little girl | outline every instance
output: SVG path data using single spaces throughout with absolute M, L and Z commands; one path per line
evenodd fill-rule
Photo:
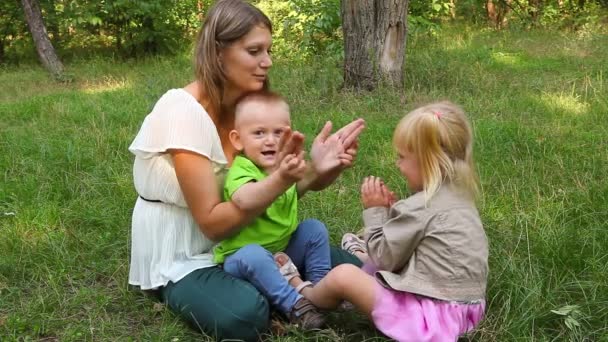
M 475 328 L 483 316 L 488 268 L 488 243 L 475 204 L 477 182 L 472 155 L 472 131 L 463 111 L 452 103 L 440 102 L 421 107 L 407 114 L 399 123 L 394 133 L 393 142 L 398 154 L 397 166 L 404 177 L 413 196 L 395 202 L 392 193 L 378 177 L 366 177 L 361 187 L 361 199 L 363 204 L 364 238 L 369 262 L 374 269 L 369 274 L 353 265 L 341 265 L 333 269 L 316 286 L 304 288 L 302 294 L 319 308 L 334 309 L 344 300 L 350 302 L 359 310 L 367 314 L 382 333 L 398 341 L 456 341 L 458 336 Z M 286 254 L 278 253 L 274 258 L 283 270 L 293 270 L 293 266 Z M 291 273 L 290 285 L 297 286 L 303 281 Z

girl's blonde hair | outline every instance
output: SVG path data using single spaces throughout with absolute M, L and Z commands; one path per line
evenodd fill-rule
M 262 26 L 266 28 L 272 33 L 272 24 L 268 17 L 260 10 L 248 2 L 241 0 L 218 0 L 211 8 L 206 17 L 199 33 L 195 50 L 195 70 L 196 78 L 202 86 L 202 91 L 206 92 L 215 110 L 221 110 L 226 79 L 225 73 L 219 60 L 219 54 L 222 49 L 229 46 L 247 34 L 256 26 Z M 269 89 L 268 81 L 265 81 L 263 89 Z
M 406 151 L 413 154 L 417 160 L 420 168 L 426 200 L 430 199 L 445 181 L 457 186 L 474 200 L 478 193 L 478 180 L 475 170 L 473 158 L 473 139 L 471 126 L 462 109 L 458 106 L 447 101 L 426 105 L 416 109 L 409 113 L 400 121 L 395 130 L 393 138 L 393 144 L 398 151 Z

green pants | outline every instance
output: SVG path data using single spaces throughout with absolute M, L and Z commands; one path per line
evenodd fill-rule
M 230 339 L 250 341 L 255 341 L 259 339 L 259 335 L 267 330 L 269 326 L 269 314 L 270 310 L 268 302 L 264 296 L 248 282 L 233 277 L 218 267 L 210 267 L 194 271 L 176 283 L 170 283 L 161 289 L 162 298 L 174 312 L 178 314 L 194 328 L 218 339 Z M 360 260 L 346 252 L 332 246 L 331 251 L 332 267 L 345 263 L 349 263 L 361 266 Z

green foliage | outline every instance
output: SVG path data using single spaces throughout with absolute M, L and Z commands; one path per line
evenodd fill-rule
M 198 3 L 203 5 L 203 11 L 208 7 L 210 1 L 184 0 L 150 0 L 146 1 L 116 0 L 95 1 L 91 0 L 39 0 L 47 31 L 55 47 L 62 56 L 79 56 L 106 51 L 125 57 L 135 57 L 163 53 L 173 54 L 182 51 L 184 45 L 190 45 L 192 38 L 200 26 Z M 0 5 L 0 41 L 6 49 L 5 60 L 15 62 L 33 54 L 32 44 L 19 1 L 3 1 Z
M 340 0 L 288 0 L 284 1 L 266 0 L 260 0 L 255 4 L 266 13 L 272 21 L 274 26 L 274 51 L 280 56 L 304 59 L 321 54 L 337 56 L 342 55 L 342 40 L 340 6 Z
M 23 40 L 17 39 L 25 32 L 27 32 L 27 27 L 23 12 L 17 1 L 11 1 L 0 1 L 0 64 L 4 62 L 9 58 L 12 51 L 23 51 L 26 46 L 31 46 L 30 41 L 28 41 L 24 44 Z
M 122 0 L 40 0 L 44 20 L 51 40 L 62 59 L 103 54 L 131 57 L 177 53 L 191 46 L 192 39 L 200 27 L 200 19 L 215 0 L 154 0 L 144 1 Z M 321 55 L 339 59 L 343 54 L 343 45 L 340 9 L 340 0 L 253 0 L 271 19 L 274 24 L 274 51 L 276 55 L 294 60 L 307 60 Z M 554 27 L 590 32 L 596 31 L 606 27 L 608 15 L 608 0 L 511 0 L 491 0 L 504 13 L 505 21 L 513 28 L 529 28 L 533 26 Z M 410 36 L 425 33 L 437 36 L 443 24 L 454 19 L 476 24 L 488 24 L 487 0 L 410 0 L 408 11 L 408 28 Z M 19 0 L 0 1 L 0 63 L 18 63 L 36 60 L 36 55 Z M 494 27 L 503 26 L 490 23 Z
M 605 25 L 608 18 L 608 11 L 607 2 L 603 0 L 538 0 L 530 1 L 514 1 L 509 8 L 509 12 L 508 19 L 516 26 L 527 28 L 535 26 L 550 27 L 555 27 L 564 29 L 585 30 L 589 30 L 591 26 L 595 30 Z
M 504 18 L 504 22 L 517 28 L 527 28 L 540 26 L 550 28 L 596 30 L 607 24 L 608 16 L 608 0 L 491 0 L 497 10 Z M 469 23 L 485 23 L 489 21 L 486 5 L 489 0 L 411 0 L 409 6 L 409 17 L 410 31 L 429 31 L 433 33 L 439 29 L 442 22 L 451 19 L 463 20 Z

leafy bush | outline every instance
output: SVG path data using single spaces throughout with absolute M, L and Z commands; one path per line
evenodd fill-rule
M 126 57 L 134 57 L 151 54 L 170 53 L 184 50 L 180 46 L 190 43 L 200 25 L 200 17 L 211 1 L 183 0 L 149 0 L 145 1 L 117 0 L 94 1 L 90 0 L 39 0 L 47 31 L 55 47 L 61 56 L 78 55 L 104 50 Z M 0 5 L 0 61 L 17 61 L 35 53 L 19 1 L 2 1 Z
M 255 4 L 266 13 L 272 21 L 274 26 L 273 47 L 277 55 L 295 59 L 306 59 L 320 54 L 341 55 L 343 48 L 341 25 L 340 6 L 340 0 L 288 0 L 284 1 L 262 0 Z

